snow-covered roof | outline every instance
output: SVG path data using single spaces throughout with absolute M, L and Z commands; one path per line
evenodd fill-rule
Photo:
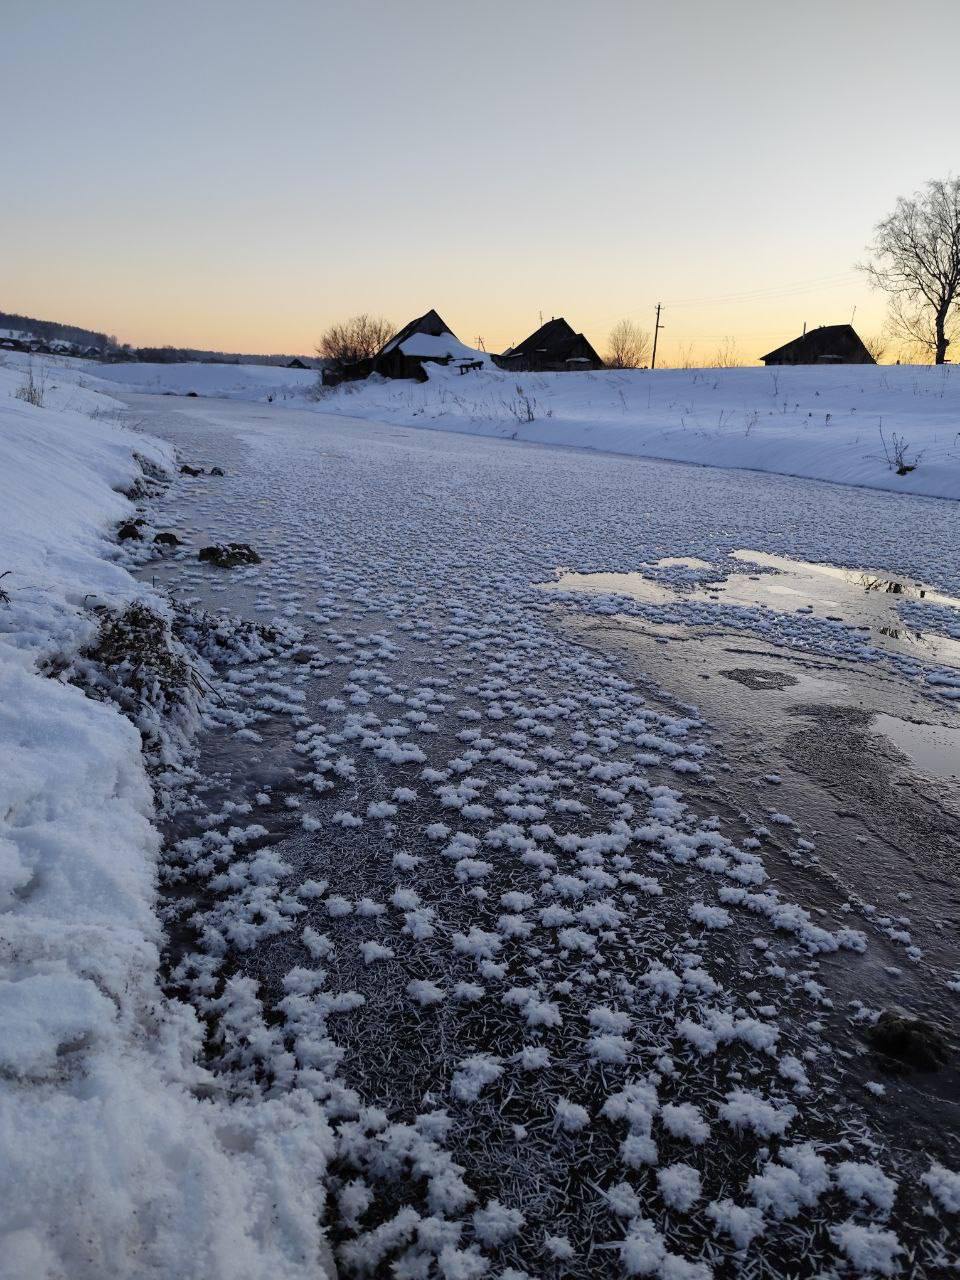
M 399 344 L 400 351 L 407 356 L 438 359 L 449 356 L 454 358 L 475 360 L 483 357 L 483 353 L 467 346 L 448 332 L 437 336 L 423 333 L 414 333 Z
M 410 321 L 391 337 L 378 353 L 378 357 L 383 356 L 397 349 L 402 348 L 402 344 L 410 338 L 420 333 L 428 335 L 441 336 L 448 334 L 454 337 L 448 327 L 436 311 L 432 309 Z

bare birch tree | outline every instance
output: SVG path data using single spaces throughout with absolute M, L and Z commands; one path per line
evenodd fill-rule
M 945 362 L 947 349 L 960 324 L 960 178 L 930 181 L 911 198 L 900 197 L 892 214 L 877 225 L 873 242 L 868 247 L 872 260 L 860 266 L 874 286 L 884 291 L 890 296 L 890 327 L 893 334 L 911 346 L 933 356 L 936 365 Z
M 376 317 L 363 313 L 343 322 L 331 325 L 323 335 L 316 349 L 319 356 L 345 364 L 371 357 L 377 353 L 395 332 L 394 326 L 382 317 Z
M 607 366 L 613 368 L 639 368 L 646 362 L 650 349 L 650 334 L 628 319 L 624 319 L 615 324 L 608 337 L 608 345 Z

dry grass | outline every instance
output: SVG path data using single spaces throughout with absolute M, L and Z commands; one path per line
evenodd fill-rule
M 41 372 L 39 377 L 35 377 L 32 364 L 28 368 L 25 380 L 16 390 L 15 394 L 16 398 L 35 407 L 43 407 L 46 389 L 46 380 L 45 373 Z

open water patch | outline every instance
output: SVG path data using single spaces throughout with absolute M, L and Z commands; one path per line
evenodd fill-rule
M 875 715 L 870 731 L 887 737 L 901 753 L 908 758 L 913 767 L 936 778 L 956 783 L 960 778 L 960 728 L 905 719 L 884 713 Z
M 579 573 L 561 567 L 555 582 L 542 584 L 545 589 L 579 594 L 610 596 L 651 606 L 706 606 L 703 614 L 696 611 L 676 620 L 686 626 L 719 621 L 738 628 L 747 620 L 777 634 L 777 644 L 809 649 L 806 633 L 785 623 L 808 618 L 828 625 L 827 631 L 846 630 L 849 646 L 960 669 L 960 600 L 919 582 L 880 571 L 844 568 L 829 564 L 798 560 L 753 550 L 737 549 L 728 558 L 745 569 L 722 576 L 724 567 L 716 568 L 701 560 L 673 557 L 662 559 L 631 573 Z M 938 622 L 936 631 L 918 625 L 917 605 L 935 608 L 927 617 L 953 620 L 955 627 Z M 721 606 L 720 616 L 709 606 Z

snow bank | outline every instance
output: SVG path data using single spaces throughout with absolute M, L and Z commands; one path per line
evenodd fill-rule
M 317 1188 L 329 1148 L 329 1132 L 313 1101 L 300 1094 L 257 1105 L 216 1101 L 216 1083 L 197 1064 L 201 1029 L 191 1009 L 163 998 L 157 980 L 160 929 L 155 913 L 155 865 L 159 844 L 137 730 L 111 705 L 86 699 L 78 689 L 37 674 L 37 661 L 50 652 L 77 648 L 93 630 L 83 602 L 122 603 L 142 593 L 105 533 L 131 506 L 121 492 L 141 474 L 136 454 L 160 467 L 173 463 L 167 447 L 118 426 L 110 401 L 46 371 L 45 406 L 38 408 L 15 397 L 24 375 L 17 367 L 0 366 L 0 570 L 9 599 L 0 606 L 0 1277 L 305 1277 L 323 1271 Z
M 585 448 L 713 466 L 752 469 L 943 498 L 960 499 L 960 371 L 948 366 L 746 368 L 718 370 L 599 371 L 578 373 L 512 374 L 491 367 L 463 376 L 456 369 L 427 365 L 427 383 L 374 380 L 332 388 L 316 403 L 317 410 L 409 426 Z M 898 440 L 906 443 L 905 461 L 916 468 L 900 476 L 891 464 Z
M 210 396 L 253 401 L 299 397 L 318 383 L 317 371 L 292 369 L 280 366 L 202 363 L 143 363 L 133 362 L 107 363 L 64 357 L 53 358 L 14 353 L 6 353 L 7 367 L 45 369 L 49 381 L 75 385 L 108 394 L 117 389 L 138 393 Z
M 82 388 L 262 401 L 400 425 L 731 468 L 750 469 L 940 498 L 960 499 L 960 372 L 952 366 L 864 366 L 674 370 L 610 370 L 576 373 L 510 373 L 497 369 L 485 354 L 466 348 L 460 353 L 484 360 L 484 368 L 463 375 L 457 367 L 426 363 L 427 383 L 375 378 L 327 389 L 316 399 L 318 376 L 314 371 L 249 365 L 101 363 L 10 354 L 6 362 L 46 369 L 49 379 Z M 894 464 L 900 443 L 910 470 L 900 476 Z

